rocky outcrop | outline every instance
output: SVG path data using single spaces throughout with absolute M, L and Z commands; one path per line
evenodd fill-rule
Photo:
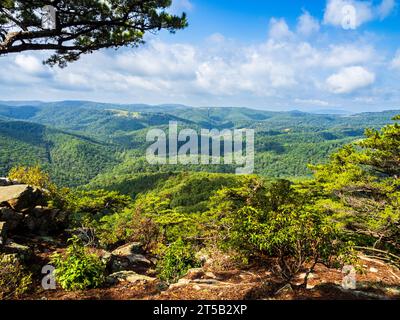
M 143 282 L 147 283 L 157 281 L 157 279 L 143 275 L 141 275 L 133 271 L 121 271 L 112 274 L 107 277 L 107 283 L 111 284 L 115 284 L 119 282 L 125 282 L 134 283 Z
M 3 246 L 1 251 L 6 253 L 7 254 L 12 254 L 16 256 L 20 260 L 27 261 L 32 258 L 33 254 L 33 250 L 29 247 L 24 245 L 19 244 L 8 239 Z
M 29 212 L 25 217 L 23 221 L 23 227 L 33 233 L 41 235 L 46 235 L 58 232 L 62 230 L 65 226 L 65 223 L 67 219 L 67 214 L 59 209 L 51 209 L 46 207 L 42 207 L 38 206 Z
M 0 221 L 5 222 L 7 231 L 11 234 L 22 233 L 26 232 L 39 235 L 48 235 L 60 231 L 65 227 L 65 223 L 67 219 L 67 214 L 57 209 L 51 209 L 47 207 L 45 192 L 38 188 L 23 184 L 14 184 L 0 187 Z
M 16 182 L 9 179 L 5 177 L 0 177 L 0 187 L 3 186 L 8 186 L 16 184 L 20 184 Z
M 103 258 L 106 262 L 109 270 L 114 273 L 117 272 L 127 270 L 146 269 L 151 267 L 154 264 L 142 254 L 143 252 L 141 243 L 136 242 L 127 244 L 116 249 L 110 253 L 106 254 Z
M 31 210 L 37 206 L 45 206 L 46 204 L 44 193 L 38 188 L 27 185 L 13 185 L 9 186 L 0 187 L 0 207 L 9 207 L 16 211 L 21 212 L 26 212 Z
M 0 221 L 4 221 L 7 222 L 7 230 L 9 231 L 13 231 L 17 229 L 21 224 L 24 218 L 24 214 L 19 212 L 17 212 L 12 209 L 8 207 L 4 207 L 0 208 Z

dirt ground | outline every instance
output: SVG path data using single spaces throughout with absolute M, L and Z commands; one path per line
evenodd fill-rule
M 300 289 L 295 285 L 303 283 L 304 274 L 300 274 L 292 286 L 286 286 L 282 288 L 282 284 L 266 268 L 251 268 L 247 270 L 233 270 L 211 273 L 211 277 L 206 275 L 192 281 L 185 278 L 175 285 L 168 287 L 157 281 L 146 283 L 142 282 L 133 284 L 125 282 L 109 287 L 78 292 L 66 292 L 60 289 L 46 291 L 42 290 L 26 296 L 24 299 L 31 300 L 146 300 L 250 300 L 258 299 L 273 300 L 302 300 L 309 299 L 322 300 L 400 299 L 400 270 L 397 269 L 378 260 L 368 258 L 360 255 L 360 261 L 363 267 L 363 273 L 356 273 L 356 290 L 346 290 L 342 288 L 342 282 L 345 275 L 340 270 L 330 269 L 322 265 L 317 265 L 313 274 L 310 275 L 307 288 Z

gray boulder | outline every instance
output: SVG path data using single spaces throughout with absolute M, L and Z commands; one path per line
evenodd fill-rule
M 14 182 L 9 179 L 5 177 L 0 177 L 0 186 L 9 186 L 14 184 Z
M 8 231 L 12 231 L 16 230 L 20 226 L 24 216 L 23 214 L 15 211 L 10 208 L 6 207 L 2 207 L 1 209 L 0 207 L 0 220 L 2 221 L 6 221 L 7 223 L 7 227 Z
M 142 248 L 142 246 L 140 242 L 132 242 L 134 243 L 129 243 L 125 245 L 119 247 L 113 251 L 112 252 L 113 255 L 120 256 L 128 256 L 134 254 L 139 254 L 143 253 Z
M 135 283 L 142 282 L 149 283 L 154 282 L 158 279 L 142 275 L 141 275 L 133 271 L 121 271 L 112 274 L 107 277 L 106 281 L 110 284 L 114 284 L 120 282 L 124 282 Z
M 26 261 L 32 258 L 33 254 L 33 250 L 30 247 L 16 243 L 12 241 L 9 238 L 5 244 L 2 249 L 6 254 L 13 254 L 17 255 L 19 259 Z
M 136 269 L 138 268 L 142 269 L 146 269 L 152 266 L 152 262 L 139 252 L 142 252 L 141 244 L 137 242 L 127 244 L 116 249 L 107 257 L 108 263 L 108 268 L 113 272 Z
M 59 209 L 52 209 L 45 207 L 37 206 L 30 211 L 25 217 L 23 223 L 25 228 L 31 232 L 35 234 L 44 235 L 48 235 L 62 230 L 65 226 L 67 218 L 67 214 Z
M 45 198 L 43 192 L 38 188 L 27 185 L 12 185 L 0 187 L 0 206 L 8 206 L 16 211 L 21 212 L 26 212 L 31 210 L 35 207 L 39 205 L 45 205 Z

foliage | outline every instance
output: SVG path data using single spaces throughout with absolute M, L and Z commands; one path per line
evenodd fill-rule
M 97 190 L 76 190 L 70 193 L 66 199 L 67 203 L 67 208 L 70 212 L 77 213 L 87 213 L 93 215 L 102 216 L 110 214 L 115 212 L 121 210 L 130 204 L 132 200 L 129 196 L 123 195 L 115 191 Z
M 178 240 L 172 243 L 167 247 L 163 251 L 161 259 L 157 266 L 159 273 L 159 278 L 170 283 L 175 282 L 182 276 L 190 269 L 199 265 L 195 257 L 195 253 L 193 249 L 190 244 L 186 244 L 182 239 L 178 239 Z
M 105 265 L 97 255 L 89 253 L 77 237 L 69 239 L 69 245 L 65 254 L 64 255 L 56 253 L 52 257 L 51 263 L 55 266 L 56 270 L 55 273 L 57 282 L 59 283 L 64 290 L 82 290 L 99 287 L 105 282 Z
M 326 211 L 308 197 L 303 196 L 295 191 L 289 181 L 281 180 L 270 184 L 266 186 L 265 182 L 256 178 L 248 178 L 246 182 L 238 188 L 227 188 L 220 190 L 216 196 L 212 199 L 211 210 L 220 224 L 219 238 L 223 247 L 231 248 L 239 251 L 246 260 L 253 257 L 261 257 L 266 254 L 277 258 L 278 271 L 285 281 L 291 281 L 295 275 L 305 267 L 306 263 L 311 262 L 310 273 L 317 262 L 332 266 L 342 258 L 350 257 L 351 249 L 350 243 L 342 241 L 339 229 Z
M 69 62 L 78 60 L 80 56 L 104 48 L 117 48 L 127 46 L 137 46 L 144 43 L 144 36 L 146 32 L 153 32 L 163 29 L 173 32 L 187 26 L 186 15 L 178 16 L 169 14 L 166 10 L 171 4 L 171 0 L 111 1 L 85 0 L 79 0 L 71 2 L 59 1 L 54 2 L 33 0 L 9 0 L 0 2 L 0 54 L 20 52 L 31 50 L 53 50 L 57 52 L 47 61 L 50 65 L 59 64 L 62 68 Z M 57 11 L 56 25 L 54 29 L 42 30 L 41 25 L 41 16 L 36 13 L 50 3 Z
M 144 250 L 148 252 L 156 250 L 162 242 L 162 236 L 160 226 L 150 217 L 142 215 L 140 211 L 131 208 L 127 208 L 122 211 L 112 215 L 104 216 L 100 221 L 97 228 L 97 234 L 101 244 L 106 247 L 112 247 L 124 243 L 133 241 L 134 242 L 140 242 Z
M 55 191 L 56 187 L 51 181 L 50 177 L 47 173 L 43 172 L 39 166 L 29 167 L 20 166 L 16 166 L 9 171 L 8 177 L 12 180 L 18 181 L 18 182 L 34 186 L 51 191 Z
M 10 255 L 0 254 L 0 300 L 6 300 L 20 297 L 23 294 L 28 291 L 31 285 L 32 281 L 32 276 L 20 262 L 19 260 Z
M 323 198 L 331 200 L 331 209 L 344 226 L 351 236 L 361 238 L 360 235 L 367 236 L 372 240 L 374 247 L 399 251 L 400 247 L 399 237 L 400 233 L 400 194 L 399 190 L 400 184 L 400 125 L 396 123 L 384 127 L 381 131 L 370 129 L 366 130 L 366 138 L 351 145 L 346 146 L 331 157 L 331 161 L 327 164 L 312 167 L 315 172 L 315 181 L 311 182 L 311 187 L 318 191 Z

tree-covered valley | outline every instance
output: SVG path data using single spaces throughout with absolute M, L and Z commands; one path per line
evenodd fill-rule
M 329 155 L 345 144 L 362 138 L 366 128 L 380 128 L 390 122 L 396 111 L 345 115 L 313 114 L 296 111 L 288 112 L 273 112 L 239 108 L 193 108 L 177 105 L 148 106 L 144 105 L 117 105 L 88 102 L 71 101 L 54 103 L 29 102 L 25 103 L 0 102 L 0 135 L 2 150 L 0 157 L 0 175 L 5 175 L 15 164 L 40 165 L 48 171 L 56 183 L 65 186 L 81 186 L 91 182 L 105 181 L 141 173 L 152 173 L 176 171 L 204 171 L 234 173 L 233 167 L 222 165 L 182 167 L 178 166 L 153 166 L 148 164 L 145 158 L 145 152 L 150 143 L 146 142 L 146 132 L 153 128 L 167 129 L 170 121 L 177 121 L 180 126 L 195 129 L 225 129 L 246 128 L 255 129 L 255 173 L 263 176 L 291 178 L 311 176 L 307 165 L 325 162 Z

